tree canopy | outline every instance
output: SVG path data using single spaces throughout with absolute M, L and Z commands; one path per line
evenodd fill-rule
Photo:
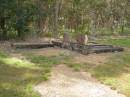
M 27 36 L 29 35 L 44 36 L 44 35 L 51 36 L 55 36 L 53 37 L 60 35 L 64 32 L 74 33 L 82 33 L 92 35 L 112 35 L 110 34 L 119 35 L 128 35 L 130 30 L 130 4 L 129 0 L 10 0 L 0 0 L 0 39 L 4 39 L 17 38 L 23 39 Z

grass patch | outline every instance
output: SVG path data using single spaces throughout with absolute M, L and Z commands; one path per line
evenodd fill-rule
M 81 71 L 81 70 L 89 72 L 93 69 L 95 65 L 94 65 L 87 63 L 76 63 L 70 61 L 63 63 L 65 64 L 69 67 L 73 69 L 75 71 Z
M 107 85 L 110 85 L 113 89 L 117 89 L 120 92 L 124 94 L 128 97 L 130 97 L 130 51 L 125 51 L 121 53 L 116 53 L 108 60 L 109 61 L 101 65 L 97 66 L 90 71 L 95 78 L 96 78 L 103 83 Z M 100 43 L 106 44 L 110 44 L 116 46 L 125 47 L 129 49 L 130 45 L 130 39 L 108 39 L 104 40 L 99 40 Z
M 58 59 L 57 61 L 55 57 L 47 57 L 43 56 L 39 55 L 41 56 L 37 56 L 27 57 L 29 58 L 31 62 L 39 64 L 41 66 L 47 67 L 45 66 L 50 67 L 51 65 L 58 64 Z
M 125 53 L 117 54 L 116 54 L 111 58 L 110 59 L 108 62 L 103 65 L 98 66 L 96 67 L 91 71 L 94 77 L 95 77 L 103 83 L 108 85 L 112 86 L 113 89 L 117 89 L 118 90 L 122 93 L 123 93 L 128 97 L 130 97 L 130 51 L 129 53 L 123 52 Z
M 0 63 L 3 64 L 11 65 L 17 67 L 22 68 L 20 67 L 30 68 L 34 66 L 34 64 L 26 60 L 22 60 L 17 58 L 7 57 L 5 58 L 1 57 L 0 59 Z
M 5 58 L 9 56 L 9 55 L 3 52 L 0 52 L 0 58 Z
M 44 59 L 44 61 L 40 61 L 39 62 L 38 57 L 35 61 L 32 58 L 33 62 L 33 63 L 27 60 L 22 60 L 17 58 L 13 58 L 7 54 L 3 53 L 5 52 L 0 52 L 0 97 L 41 97 L 38 94 L 33 91 L 33 86 L 36 84 L 40 83 L 42 81 L 46 81 L 50 75 L 50 67 L 52 63 L 52 62 L 48 61 L 50 60 Z M 37 62 L 42 63 L 43 66 L 35 63 L 39 63 Z
M 80 71 L 82 67 L 82 65 L 81 64 L 73 63 L 66 63 L 67 66 L 71 68 L 75 71 Z
M 62 55 L 56 56 L 46 57 L 48 56 L 35 55 L 31 55 L 31 57 L 29 56 L 27 56 L 27 59 L 31 61 L 32 63 L 36 64 L 41 68 L 43 69 L 43 74 L 44 72 L 43 76 L 43 80 L 46 80 L 44 81 L 48 80 L 48 79 L 50 75 L 51 69 L 53 66 L 66 63 L 68 60 L 69 62 L 70 57 L 69 59 L 69 56 Z
M 108 40 L 99 41 L 101 42 L 114 45 L 124 47 L 128 47 L 129 49 L 130 45 L 130 39 L 106 39 Z

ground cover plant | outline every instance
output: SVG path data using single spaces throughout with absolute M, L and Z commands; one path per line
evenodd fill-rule
M 23 60 L 16 58 L 14 58 L 10 56 L 9 55 L 2 52 L 0 52 L 0 97 L 40 97 L 37 93 L 36 94 L 34 90 L 33 92 L 33 86 L 38 83 L 42 81 L 47 80 L 49 75 L 49 71 L 46 70 L 47 67 L 41 68 L 36 64 L 34 64 L 30 62 L 27 60 Z

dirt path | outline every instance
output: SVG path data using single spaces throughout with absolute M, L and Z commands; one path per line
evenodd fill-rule
M 57 67 L 53 68 L 52 75 L 49 81 L 41 83 L 42 84 L 37 85 L 34 89 L 40 93 L 42 97 L 125 97 L 124 95 L 120 94 L 116 91 L 115 90 L 111 90 L 110 87 L 100 84 L 100 83 L 91 77 L 89 73 L 83 72 L 75 72 L 70 69 L 71 68 L 66 67 L 63 65 L 58 65 Z

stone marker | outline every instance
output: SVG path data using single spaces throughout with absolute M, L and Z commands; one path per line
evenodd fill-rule
M 65 32 L 67 33 L 64 33 L 63 38 L 63 42 L 70 42 L 70 37 L 69 33 Z
M 78 36 L 77 34 L 76 40 L 78 44 L 83 45 L 87 45 L 88 41 L 88 36 L 87 35 L 79 34 Z
M 63 48 L 68 48 L 70 44 L 71 40 L 70 42 L 70 37 L 69 33 L 65 32 L 67 33 L 64 33 L 63 38 Z
M 89 36 L 85 35 L 84 45 L 87 45 L 88 43 L 88 37 Z

